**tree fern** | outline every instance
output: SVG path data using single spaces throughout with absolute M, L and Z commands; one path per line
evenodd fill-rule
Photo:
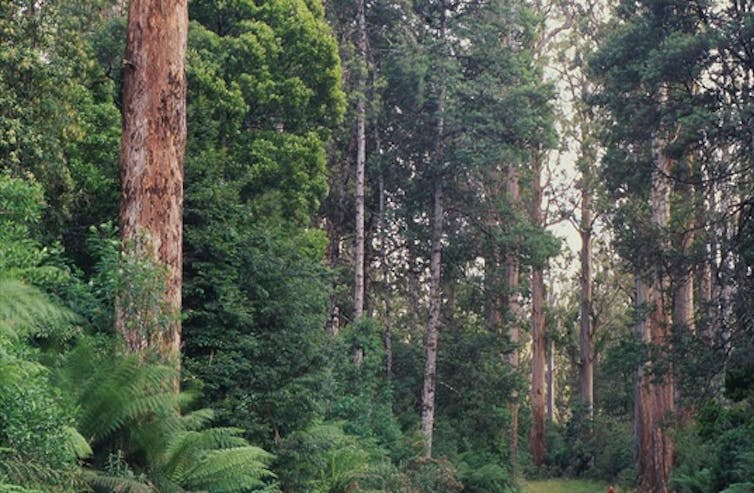
M 79 429 L 88 440 L 101 441 L 117 431 L 148 421 L 156 416 L 171 418 L 178 406 L 178 398 L 172 390 L 172 382 L 177 372 L 169 366 L 145 363 L 135 356 L 118 355 L 110 351 L 104 352 L 94 350 L 91 342 L 85 341 L 77 348 L 71 352 L 60 374 L 61 385 L 69 396 L 73 396 L 79 408 Z
M 71 415 L 63 407 L 57 392 L 49 380 L 49 371 L 37 361 L 40 354 L 29 342 L 31 336 L 50 336 L 62 333 L 75 318 L 70 312 L 54 304 L 39 289 L 8 277 L 6 273 L 0 273 L 0 409 L 0 488 L 9 491 L 24 491 L 20 484 L 29 491 L 36 488 L 46 491 L 70 491 L 80 482 L 75 459 L 88 453 L 87 443 L 71 426 Z
M 6 274 L 0 273 L 0 337 L 7 339 L 16 339 L 30 335 L 49 335 L 53 328 L 60 328 L 70 324 L 75 318 L 74 314 L 50 301 L 47 296 L 35 287 L 14 279 L 8 278 Z
M 97 492 L 128 493 L 157 493 L 152 485 L 140 481 L 136 479 L 122 476 L 116 476 L 108 475 L 99 471 L 91 471 L 86 475 L 87 483 Z
M 102 475 L 90 475 L 90 483 L 97 491 L 128 492 L 138 493 L 156 491 L 161 493 L 206 492 L 210 493 L 255 491 L 266 488 L 275 475 L 268 469 L 273 456 L 259 448 L 251 446 L 240 436 L 243 430 L 235 428 L 202 428 L 214 418 L 211 410 L 200 410 L 180 415 L 180 404 L 190 397 L 174 392 L 173 383 L 178 375 L 172 367 L 147 361 L 137 356 L 94 350 L 92 341 L 83 341 L 80 347 L 71 352 L 59 378 L 64 391 L 73 397 L 79 412 L 79 429 L 102 451 L 122 450 L 124 467 Z M 130 470 L 131 465 L 147 478 L 142 480 Z

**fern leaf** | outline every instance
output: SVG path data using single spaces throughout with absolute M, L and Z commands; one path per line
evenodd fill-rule
M 239 492 L 249 489 L 263 486 L 265 479 L 276 477 L 274 473 L 268 469 L 268 464 L 272 459 L 272 455 L 262 449 L 252 446 L 227 449 L 208 451 L 200 463 L 196 464 L 186 475 L 185 484 L 194 489 L 205 489 L 214 493 Z
M 76 317 L 72 312 L 51 302 L 45 294 L 35 287 L 16 280 L 0 277 L 0 336 L 14 339 L 34 335 L 42 335 L 47 331 L 74 322 Z
M 115 493 L 157 493 L 157 491 L 150 485 L 133 478 L 122 477 L 102 474 L 90 471 L 87 475 L 87 483 L 97 491 L 105 491 Z
M 66 448 L 76 457 L 80 459 L 86 458 L 92 455 L 93 452 L 88 442 L 74 427 L 66 426 L 64 431 L 66 436 Z

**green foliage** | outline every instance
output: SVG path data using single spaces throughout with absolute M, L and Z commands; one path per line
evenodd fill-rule
M 431 459 L 422 458 L 412 461 L 407 467 L 406 474 L 408 478 L 409 491 L 420 493 L 454 493 L 462 491 L 464 488 L 463 484 L 458 480 L 456 468 L 446 459 Z
M 95 13 L 101 6 L 99 1 L 66 2 L 55 0 L 39 4 L 25 0 L 13 0 L 0 5 L 0 99 L 4 110 L 0 122 L 0 168 L 17 176 L 30 172 L 44 188 L 45 200 L 52 206 L 44 210 L 45 238 L 55 238 L 64 231 L 63 224 L 79 213 L 73 210 L 78 206 L 86 205 L 92 199 L 110 199 L 102 202 L 113 211 L 113 186 L 104 193 L 99 193 L 105 177 L 112 178 L 116 168 L 119 119 L 117 110 L 110 99 L 110 91 L 100 89 L 108 86 L 108 81 L 97 72 L 89 47 L 85 25 L 97 25 Z M 102 164 L 111 166 L 106 174 L 100 171 Z
M 620 416 L 616 417 L 602 414 L 598 414 L 591 420 L 584 405 L 575 404 L 570 418 L 564 425 L 550 424 L 547 430 L 547 452 L 545 463 L 551 475 L 567 477 L 585 477 L 629 484 L 633 481 L 633 431 L 631 425 Z
M 481 454 L 468 454 L 463 458 L 459 468 L 459 479 L 464 486 L 463 491 L 470 493 L 512 493 L 518 490 L 515 485 L 508 470 L 499 464 L 499 460 L 495 457 L 485 457 Z
M 372 319 L 363 316 L 359 321 L 349 325 L 342 329 L 337 338 L 331 341 L 328 351 L 332 354 L 333 372 L 333 385 L 331 401 L 327 414 L 327 419 L 342 420 L 344 431 L 367 440 L 374 440 L 379 446 L 388 450 L 396 463 L 410 452 L 405 449 L 404 437 L 392 411 L 393 393 L 386 376 L 385 367 L 385 352 L 381 327 Z M 354 360 L 357 354 L 360 362 L 357 366 Z
M 34 339 L 61 336 L 72 319 L 70 313 L 54 304 L 37 289 L 20 282 L 6 278 L 4 273 L 0 273 L 0 410 L 0 481 L 58 491 L 70 491 L 77 483 L 76 459 L 85 456 L 89 450 L 79 434 L 72 427 L 73 421 L 72 412 L 50 381 L 49 371 L 40 363 L 40 351 L 31 344 Z
M 177 410 L 189 399 L 188 395 L 176 393 L 174 387 L 178 375 L 174 367 L 147 362 L 137 355 L 120 355 L 107 346 L 98 347 L 92 342 L 84 341 L 68 357 L 58 377 L 65 394 L 76 405 L 78 427 L 94 446 L 93 463 L 106 474 L 92 474 L 88 481 L 95 489 L 145 491 L 201 491 L 216 492 L 273 491 L 268 480 L 275 477 L 267 467 L 273 456 L 260 448 L 251 446 L 240 435 L 243 430 L 230 428 L 207 428 L 206 424 L 214 417 L 210 410 L 195 411 L 182 416 Z
M 322 261 L 326 237 L 311 225 L 313 216 L 326 192 L 324 141 L 343 113 L 344 97 L 340 87 L 340 66 L 333 37 L 323 18 L 321 6 L 297 0 L 258 2 L 244 0 L 236 2 L 192 2 L 188 62 L 188 149 L 186 154 L 184 308 L 185 368 L 204 382 L 204 401 L 217 409 L 217 422 L 243 428 L 253 441 L 269 446 L 295 430 L 305 428 L 324 411 L 323 395 L 328 383 L 323 352 L 327 294 L 326 274 Z
M 317 424 L 307 429 L 295 432 L 283 441 L 280 448 L 277 468 L 280 472 L 281 485 L 284 491 L 307 493 L 344 493 L 348 491 L 364 491 L 369 483 L 379 482 L 380 478 L 374 477 L 379 465 L 387 460 L 385 452 L 377 447 L 368 440 L 348 434 L 342 429 L 343 423 L 332 422 Z
M 526 481 L 523 490 L 526 493 L 603 493 L 608 490 L 609 485 L 604 483 L 590 480 L 585 480 L 570 479 L 566 480 L 556 480 Z M 620 493 L 624 492 L 627 493 L 634 490 L 629 489 L 625 489 L 615 486 L 616 492 Z
M 735 406 L 727 407 L 712 401 L 700 411 L 697 422 L 683 430 L 678 434 L 680 456 L 673 477 L 674 483 L 681 493 L 702 493 L 744 491 L 750 491 L 753 486 L 751 479 L 754 475 L 754 425 L 752 410 L 752 403 L 750 399 L 739 402 Z

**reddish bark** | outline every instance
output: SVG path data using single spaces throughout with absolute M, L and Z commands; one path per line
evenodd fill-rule
M 177 359 L 180 351 L 180 321 L 182 273 L 183 160 L 186 138 L 186 88 L 185 63 L 188 23 L 187 0 L 130 0 L 123 79 L 123 126 L 120 163 L 122 188 L 119 221 L 123 248 L 136 248 L 138 254 L 150 257 L 167 271 L 163 300 L 169 313 L 169 325 L 152 334 L 143 334 L 125 319 L 129 316 L 121 303 L 116 309 L 116 327 L 124 336 L 129 349 L 135 351 L 155 347 L 165 358 Z

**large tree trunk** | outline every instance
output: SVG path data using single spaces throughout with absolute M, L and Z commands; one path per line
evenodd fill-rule
M 582 197 L 580 229 L 581 245 L 580 258 L 581 267 L 580 280 L 580 356 L 579 379 L 579 395 L 582 402 L 587 406 L 589 417 L 593 417 L 594 395 L 594 368 L 593 345 L 592 310 L 592 226 L 591 193 L 587 184 L 583 184 L 581 193 Z
M 446 92 L 442 76 L 440 76 L 441 86 L 438 99 L 436 136 L 434 152 L 432 232 L 430 267 L 429 318 L 426 337 L 425 350 L 426 355 L 424 377 L 422 392 L 421 427 L 426 443 L 425 457 L 432 457 L 432 444 L 434 421 L 436 382 L 436 364 L 438 349 L 440 314 L 441 282 L 441 264 L 442 242 L 444 219 L 442 178 L 441 169 L 444 160 L 443 149 L 445 118 Z M 446 34 L 445 2 L 442 3 L 439 39 L 444 42 Z
M 544 463 L 545 445 L 545 425 L 546 391 L 545 370 L 546 364 L 545 317 L 544 309 L 545 305 L 545 291 L 543 267 L 536 265 L 532 267 L 531 278 L 532 316 L 532 349 L 531 372 L 531 390 L 532 420 L 530 432 L 530 450 L 533 462 L 536 466 L 540 466 Z M 533 182 L 533 194 L 530 212 L 533 224 L 539 227 L 543 225 L 541 206 L 542 194 L 540 161 L 538 156 L 534 159 Z
M 635 405 L 635 430 L 637 443 L 636 458 L 640 493 L 667 493 L 669 489 L 669 477 L 673 456 L 673 447 L 668 428 L 668 422 L 674 410 L 674 398 L 672 370 L 657 374 L 655 361 L 648 361 L 637 370 Z M 655 259 L 647 259 L 644 271 L 637 274 L 636 286 L 638 311 L 647 315 L 636 325 L 636 335 L 643 342 L 664 350 L 668 349 L 671 320 L 667 313 L 667 304 L 665 298 L 667 283 L 663 265 Z M 653 141 L 653 159 L 656 166 L 652 174 L 652 192 L 650 201 L 653 225 L 661 232 L 668 227 L 670 216 L 669 202 L 670 192 L 669 174 L 671 163 L 664 153 L 665 140 L 657 138 Z
M 693 297 L 694 287 L 693 278 L 690 271 L 685 271 L 678 273 L 677 282 L 673 299 L 673 320 L 676 325 L 693 334 L 695 330 L 694 295 Z M 690 248 L 690 240 L 686 246 Z
M 123 78 L 123 125 L 120 163 L 122 188 L 119 221 L 123 250 L 148 258 L 167 271 L 162 301 L 165 309 L 131 303 L 121 295 L 116 308 L 116 328 L 124 337 L 130 351 L 152 348 L 158 350 L 163 357 L 177 363 L 180 352 L 180 324 L 182 267 L 183 162 L 186 138 L 186 86 L 185 67 L 188 21 L 187 0 L 130 0 Z M 167 316 L 164 323 L 147 330 L 132 322 L 140 318 L 155 320 L 161 313 Z
M 505 266 L 508 322 L 509 330 L 509 338 L 513 347 L 512 351 L 507 355 L 507 361 L 513 371 L 517 372 L 520 365 L 518 346 L 520 339 L 520 310 L 521 306 L 519 288 L 520 269 L 519 260 L 519 253 L 516 248 L 512 248 L 505 254 Z M 519 422 L 519 393 L 514 390 L 511 400 L 511 409 L 510 445 L 512 476 L 514 480 L 518 478 Z M 518 171 L 514 165 L 510 165 L 507 170 L 506 185 L 506 195 L 509 207 L 514 208 L 518 207 L 520 199 Z
M 694 240 L 695 216 L 690 210 L 681 221 L 683 229 L 677 237 L 675 250 L 681 255 L 677 255 L 678 260 L 675 266 L 673 278 L 674 284 L 672 318 L 676 326 L 692 334 L 696 333 L 694 297 L 694 283 L 693 268 L 689 261 L 692 245 Z M 675 184 L 676 192 L 684 204 L 696 204 L 697 195 L 691 181 L 693 177 L 693 159 L 689 160 L 679 167 L 681 175 L 679 180 Z
M 363 316 L 364 307 L 365 277 L 364 269 L 365 265 L 364 255 L 365 249 L 365 181 L 366 139 L 365 127 L 366 123 L 366 106 L 365 102 L 366 94 L 367 39 L 365 9 L 365 0 L 357 0 L 358 6 L 358 23 L 359 31 L 357 44 L 361 65 L 358 76 L 357 87 L 357 103 L 356 107 L 357 127 L 356 183 L 355 204 L 356 213 L 355 238 L 355 253 L 354 257 L 355 267 L 354 294 L 354 322 Z
M 532 420 L 530 432 L 530 450 L 533 462 L 536 466 L 540 466 L 544 463 L 545 445 L 545 426 L 546 392 L 545 370 L 546 366 L 545 318 L 544 314 L 545 293 L 543 269 L 534 267 L 532 271 L 532 350 L 531 373 L 531 390 Z

